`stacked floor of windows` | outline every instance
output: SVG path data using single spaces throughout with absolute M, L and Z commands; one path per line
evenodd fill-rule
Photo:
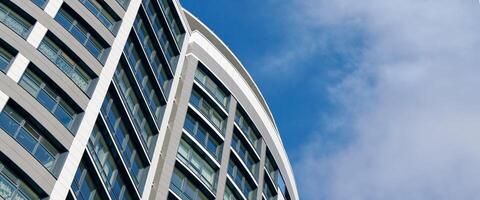
M 197 80 L 214 98 L 224 109 L 227 109 L 228 107 L 229 96 L 222 87 L 220 87 L 221 84 L 217 81 L 212 78 L 210 78 L 214 75 L 210 75 L 205 68 L 200 62 L 195 73 L 195 80 Z
M 180 47 L 182 44 L 185 31 L 180 20 L 172 1 L 170 0 L 158 0 L 160 4 L 160 6 L 167 20 L 169 26 L 174 35 L 176 40 Z
M 80 0 L 81 3 L 104 25 L 107 29 L 113 33 L 116 26 L 117 22 L 120 19 L 114 13 L 110 11 L 111 9 L 104 1 L 94 0 Z
M 266 197 L 278 195 L 282 195 L 286 200 L 290 199 L 290 195 L 287 189 L 282 175 L 269 150 L 267 148 L 267 151 L 265 163 L 265 178 L 264 182 L 268 185 L 270 190 L 269 191 L 264 189 L 263 193 Z
M 27 38 L 27 37 L 34 22 L 29 16 L 27 20 L 27 18 L 25 13 L 23 13 L 21 9 L 13 5 L 13 3 L 8 1 L 4 0 L 0 1 L 0 22 L 22 37 L 23 38 Z
M 278 173 L 278 169 L 277 166 L 269 152 L 267 150 L 267 154 L 265 162 L 265 166 L 266 174 L 270 179 L 271 181 L 275 181 Z
M 145 94 L 143 94 L 147 97 L 151 95 L 162 100 L 164 102 L 166 102 L 166 97 L 159 82 L 158 82 L 154 71 L 145 57 L 145 54 L 141 53 L 143 49 L 137 44 L 139 43 L 134 42 L 134 34 L 131 34 L 126 44 L 124 49 L 124 53 L 126 57 L 130 67 L 137 81 L 137 84 L 141 86 L 146 88 L 142 90 Z
M 124 83 L 116 78 L 114 82 L 119 94 L 123 101 L 130 117 L 132 120 L 135 127 L 148 151 L 150 152 L 154 150 L 155 141 L 155 133 L 158 132 L 154 121 L 151 116 L 147 108 L 143 104 L 140 96 L 138 96 L 131 90 L 131 86 L 128 82 Z
M 242 108 L 237 106 L 238 107 L 235 116 L 235 121 L 234 119 L 235 124 L 240 130 L 245 137 L 247 138 L 250 143 L 254 148 L 257 152 L 260 149 L 261 139 L 260 135 L 257 130 L 253 123 L 250 119 L 246 113 Z
M 177 159 L 189 169 L 210 191 L 215 191 L 217 182 L 217 173 L 218 167 L 213 164 L 209 163 L 204 157 L 205 152 L 200 151 L 195 148 L 186 141 L 182 139 L 179 146 L 178 150 Z
M 256 187 L 254 183 L 255 183 L 253 177 L 250 177 L 243 168 L 242 168 L 240 163 L 230 158 L 227 170 L 229 177 L 233 180 L 234 184 L 245 198 L 251 200 L 255 199 L 255 191 Z
M 207 200 L 214 199 L 214 197 L 207 197 L 207 194 L 198 187 L 198 183 L 195 182 L 188 177 L 186 176 L 184 172 L 177 168 L 175 168 L 171 178 L 170 187 L 171 191 L 178 197 L 175 199 L 197 200 Z
M 68 97 L 55 85 L 53 85 L 51 80 L 47 79 L 45 75 L 39 73 L 38 70 L 32 70 L 33 66 L 31 64 L 25 72 L 19 81 L 19 85 L 21 86 L 36 99 L 41 104 L 48 110 L 68 129 L 73 133 L 73 125 L 75 120 L 79 113 L 74 109 L 70 100 L 67 101 L 64 97 Z
M 77 200 L 108 200 L 109 198 L 100 182 L 96 172 L 93 166 L 89 165 L 90 163 L 87 162 L 88 157 L 85 153 L 82 160 L 77 169 L 73 180 L 71 185 L 71 189 Z
M 103 126 L 101 120 L 98 120 L 91 133 L 87 147 L 95 165 L 99 172 L 101 181 L 105 186 L 112 199 L 132 199 L 132 196 L 136 196 L 134 192 L 131 192 L 129 185 L 134 185 L 134 183 L 128 178 L 126 166 L 120 159 L 121 156 L 114 146 L 112 142 L 114 140 L 108 132 Z
M 258 179 L 258 166 L 259 158 L 254 151 L 253 151 L 249 148 L 247 148 L 247 141 L 241 139 L 243 138 L 238 136 L 242 133 L 239 133 L 241 132 L 235 130 L 233 135 L 232 137 L 231 146 L 234 151 L 239 158 L 248 169 L 249 171 L 255 179 Z
M 209 97 L 196 87 L 193 87 L 193 89 L 190 98 L 190 102 L 208 121 L 223 135 L 225 135 L 224 130 L 226 123 L 226 117 L 227 119 L 226 113 L 225 113 L 218 108 L 216 106 Z
M 158 81 L 165 94 L 168 94 L 170 83 L 169 85 L 170 80 L 173 76 L 171 69 L 165 61 L 164 54 L 156 41 L 154 35 L 147 28 L 145 21 L 140 13 L 136 18 L 134 24 L 134 29 L 137 34 L 138 38 L 143 49 L 147 59 L 152 67 Z
M 145 79 L 143 75 L 144 71 L 140 69 L 132 74 L 132 72 L 122 58 L 115 72 L 114 79 L 115 82 L 120 91 L 126 96 L 130 96 L 134 95 L 136 96 L 147 104 L 150 111 L 154 117 L 156 122 L 160 124 L 162 119 L 165 107 L 165 103 L 164 99 L 159 97 L 154 89 L 153 85 L 148 81 L 148 77 Z M 141 77 L 143 79 L 137 79 Z
M 10 50 L 9 46 L 8 46 L 2 41 L 0 41 L 0 71 L 6 73 L 14 57 L 14 54 L 12 50 Z
M 149 21 L 151 25 L 149 27 L 153 28 L 153 32 L 155 33 L 158 43 L 159 42 L 165 56 L 173 70 L 175 70 L 178 59 L 178 56 L 180 53 L 179 47 L 175 45 L 174 37 L 168 26 L 166 18 L 162 15 L 162 11 L 159 9 L 157 1 L 153 0 L 143 0 L 143 6 L 146 10 Z M 183 38 L 183 33 L 182 36 Z
M 221 159 L 222 143 L 218 136 L 216 138 L 214 131 L 210 128 L 197 117 L 195 115 L 193 112 L 188 112 L 184 124 L 184 128 L 188 134 L 192 136 L 200 145 L 202 147 L 207 150 L 208 153 L 212 156 L 218 161 L 222 160 Z
M 86 25 L 87 23 L 83 21 L 81 17 L 75 16 L 73 10 L 65 6 L 64 6 L 56 13 L 55 20 L 67 30 L 75 38 L 97 59 L 102 62 L 102 57 L 106 50 L 106 46 L 100 38 L 96 32 L 95 34 L 93 28 Z
M 38 191 L 35 191 L 31 185 L 27 183 L 27 181 L 21 178 L 23 176 L 19 176 L 19 174 L 12 169 L 12 164 L 4 162 L 0 159 L 0 199 L 11 200 L 34 200 L 43 198 L 47 197 L 45 195 L 41 195 Z
M 92 82 L 93 77 L 86 72 L 84 68 L 86 68 L 84 64 L 72 53 L 64 48 L 64 45 L 61 45 L 60 42 L 53 42 L 56 40 L 50 38 L 47 34 L 39 45 L 38 50 L 45 56 L 54 64 L 82 90 L 82 91 L 87 92 Z
M 0 128 L 4 130 L 7 134 L 13 138 L 41 164 L 54 175 L 57 175 L 55 168 L 59 163 L 58 161 L 60 156 L 60 150 L 53 145 L 49 138 L 48 134 L 37 122 L 33 121 L 31 117 L 19 111 L 18 105 L 7 104 L 0 114 Z
M 115 99 L 109 91 L 104 101 L 101 110 L 102 115 L 106 122 L 108 130 L 113 136 L 115 145 L 120 153 L 129 172 L 136 185 L 137 189 L 142 190 L 148 166 L 148 157 L 147 152 L 142 146 L 140 140 L 141 140 L 134 129 L 121 105 L 121 104 L 117 96 Z

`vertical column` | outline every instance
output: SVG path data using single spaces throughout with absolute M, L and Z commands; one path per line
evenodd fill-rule
M 139 7 L 141 3 L 141 0 L 131 0 L 128 8 L 123 18 L 117 35 L 113 43 L 110 51 L 98 80 L 96 87 L 88 104 L 85 110 L 83 119 L 80 124 L 78 130 L 71 146 L 63 168 L 51 193 L 50 199 L 55 200 L 57 199 L 64 200 L 68 193 L 70 186 L 82 157 L 84 151 L 97 117 L 99 113 L 101 105 L 104 99 L 121 55 L 135 18 Z M 52 15 L 54 9 L 53 5 L 48 4 L 44 10 L 51 15 Z M 62 1 L 51 1 L 57 3 Z M 60 5 L 55 8 L 59 9 Z
M 164 145 L 162 147 L 162 154 L 163 156 L 156 166 L 157 168 L 154 182 L 153 184 L 150 199 L 166 199 L 168 193 L 170 181 L 175 165 L 178 146 L 182 135 L 183 125 L 188 108 L 190 94 L 192 90 L 194 75 L 198 61 L 194 56 L 187 55 L 185 59 L 185 63 L 183 67 L 182 74 L 178 77 L 179 81 L 177 91 L 171 90 L 177 94 L 169 96 L 175 96 L 175 101 L 171 103 L 172 111 L 169 118 L 171 118 L 171 131 L 165 134 Z
M 225 131 L 225 140 L 224 142 L 222 155 L 221 166 L 219 173 L 219 175 L 217 185 L 218 185 L 216 193 L 216 198 L 219 199 L 223 199 L 225 189 L 226 185 L 227 173 L 227 168 L 229 163 L 230 155 L 230 151 L 231 141 L 233 136 L 234 122 L 237 103 L 236 99 L 232 96 L 230 98 L 228 113 L 229 116 L 227 120 L 227 125 Z
M 3 109 L 5 106 L 9 98 L 7 95 L 0 90 L 0 111 L 3 110 Z
M 162 121 L 159 125 L 159 129 L 158 138 L 155 145 L 155 151 L 152 157 L 151 165 L 149 169 L 147 177 L 145 183 L 145 188 L 142 195 L 142 199 L 149 199 L 154 187 L 156 172 L 161 169 L 162 155 L 162 150 L 166 140 L 166 136 L 168 132 L 172 133 L 173 127 L 174 125 L 170 126 L 170 121 L 177 119 L 176 116 L 178 112 L 179 106 L 185 104 L 180 104 L 179 99 L 176 94 L 179 91 L 185 91 L 189 93 L 178 94 L 183 96 L 187 95 L 188 97 L 192 89 L 190 84 L 190 88 L 186 88 L 185 83 L 193 84 L 193 74 L 196 68 L 196 61 L 191 60 L 187 60 L 186 54 L 188 42 L 184 42 L 184 44 L 180 52 L 179 59 L 177 64 L 176 71 L 174 71 L 174 76 L 172 80 L 172 85 L 169 91 L 168 97 L 165 110 Z M 192 79 L 187 79 L 185 75 L 189 75 L 187 74 L 192 73 Z M 189 33 L 185 33 L 185 38 L 189 38 Z M 183 126 L 183 120 L 185 117 L 184 115 L 183 118 L 180 122 L 181 122 Z M 188 98 L 184 108 L 188 104 Z M 184 127 L 180 126 L 180 130 Z
M 258 182 L 257 195 L 256 199 L 258 200 L 262 200 L 262 195 L 264 183 L 265 172 L 264 168 L 266 160 L 266 156 L 267 146 L 264 140 L 262 138 L 261 145 L 261 151 L 259 155 L 260 155 L 260 160 L 258 168 L 259 168 L 259 177 Z

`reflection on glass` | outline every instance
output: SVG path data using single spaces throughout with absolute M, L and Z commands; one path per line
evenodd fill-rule
M 24 38 L 28 36 L 29 31 L 32 26 L 32 24 L 25 19 L 20 15 L 16 13 L 14 9 L 8 6 L 2 2 L 0 2 L 0 22 L 2 23 L 18 34 Z
M 68 105 L 64 99 L 55 91 L 51 85 L 49 85 L 51 81 L 47 81 L 40 77 L 33 71 L 28 68 L 27 69 L 19 82 L 22 87 L 34 97 L 48 110 L 67 128 L 70 129 L 72 128 L 73 122 L 77 114 L 72 107 Z
M 25 118 L 19 114 L 11 107 L 8 104 L 0 114 L 0 127 L 6 132 L 37 159 L 44 167 L 51 171 L 52 170 L 59 155 L 58 150 L 53 147 L 43 136 L 37 129 L 32 126 L 30 121 L 25 120 Z
M 65 53 L 56 45 L 49 39 L 46 36 L 43 41 L 39 44 L 38 50 L 43 54 L 50 60 L 74 82 L 81 89 L 86 92 L 90 83 L 92 78 L 88 76 L 86 72 L 82 69 Z

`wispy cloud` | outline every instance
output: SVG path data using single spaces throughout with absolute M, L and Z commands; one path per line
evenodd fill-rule
M 348 74 L 342 73 L 341 81 L 331 84 L 328 95 L 340 109 L 333 115 L 325 116 L 324 124 L 336 124 L 331 127 L 318 132 L 313 140 L 305 145 L 295 165 L 297 180 L 304 199 L 362 200 L 407 199 L 480 199 L 480 91 L 480 7 L 478 1 L 469 0 L 298 0 L 296 6 L 297 12 L 293 16 L 299 26 L 305 27 L 305 32 L 315 50 L 286 52 L 287 56 L 278 65 L 296 66 L 291 59 L 306 52 L 313 56 L 332 49 L 337 49 L 344 62 L 351 67 Z M 347 137 L 349 142 L 337 143 L 334 138 Z M 349 52 L 349 47 L 358 48 L 361 42 L 361 51 Z M 326 48 L 316 48 L 326 43 L 333 45 Z M 345 31 L 352 31 L 347 34 L 338 34 Z M 328 42 L 346 40 L 351 42 Z M 323 37 L 313 37 L 317 34 Z

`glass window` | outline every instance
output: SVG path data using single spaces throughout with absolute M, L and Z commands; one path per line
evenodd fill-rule
M 130 0 L 115 0 L 125 9 L 128 7 Z
M 170 28 L 174 34 L 177 42 L 180 46 L 182 45 L 182 41 L 184 33 L 181 23 L 178 19 L 178 15 L 174 7 L 171 7 L 171 5 L 168 1 L 170 0 L 160 0 L 160 5 L 165 15 Z
M 98 125 L 95 125 L 89 139 L 87 146 L 88 151 L 91 153 L 94 163 L 98 168 L 101 175 L 101 180 L 115 199 L 119 199 L 128 198 L 130 199 L 131 195 L 127 189 L 125 183 L 125 178 L 120 175 L 118 170 L 118 166 L 113 156 L 104 136 L 104 135 L 108 134 L 104 130 L 99 128 Z M 121 191 L 125 191 L 122 195 Z
M 216 170 L 213 169 L 208 162 L 203 159 L 189 144 L 182 139 L 180 143 L 177 158 L 184 164 L 194 172 L 201 180 L 204 183 L 213 191 L 215 187 L 216 175 Z
M 277 177 L 276 183 L 279 189 L 279 190 L 286 199 L 290 198 L 288 197 L 288 193 L 285 182 L 284 181 L 283 177 L 280 173 Z
M 11 106 L 7 105 L 4 109 L 0 114 L 0 127 L 18 142 L 22 146 L 29 152 L 46 168 L 50 171 L 52 171 L 54 167 L 56 160 L 59 156 L 59 151 L 52 146 L 46 139 L 43 133 L 38 131 L 38 129 L 32 125 L 30 121 L 26 120 L 26 118 L 15 111 Z M 50 148 L 45 148 L 46 145 Z
M 143 181 L 145 168 L 148 167 L 139 159 L 135 159 L 135 156 L 138 156 L 137 153 L 136 147 L 130 137 L 136 137 L 136 135 L 131 133 L 132 132 L 127 132 L 126 122 L 120 113 L 119 108 L 118 102 L 114 102 L 114 101 L 108 93 L 104 101 L 108 101 L 111 103 L 104 103 L 103 105 L 108 107 L 102 107 L 102 114 L 107 121 L 115 121 L 115 124 L 109 123 L 109 129 L 112 133 L 115 140 L 114 141 L 117 145 L 128 169 L 133 177 L 132 177 L 135 182 L 137 186 Z
M 95 182 L 93 177 L 96 176 L 94 171 L 88 169 L 82 161 L 79 166 L 78 168 L 71 187 L 75 195 L 78 200 L 95 200 L 106 199 L 100 193 L 99 189 L 103 187 L 102 186 Z
M 109 11 L 104 8 L 105 5 L 102 4 L 96 0 L 80 0 L 80 1 L 92 14 L 96 16 L 99 21 L 105 25 L 105 27 L 111 31 L 113 31 L 113 29 L 116 23 L 116 21 Z
M 166 91 L 168 86 L 169 79 L 166 72 L 168 66 L 164 65 L 159 59 L 163 55 L 159 55 L 158 51 L 156 51 L 154 46 L 154 42 L 151 38 L 155 37 L 147 31 L 145 21 L 141 18 L 139 14 L 135 20 L 134 27 L 141 42 L 145 50 L 146 56 L 152 66 L 153 69 L 159 83 L 163 90 Z
M 160 99 L 160 98 L 164 99 L 162 95 L 157 93 L 154 88 L 154 82 L 150 78 L 146 72 L 148 68 L 146 63 L 142 59 L 141 61 L 140 55 L 138 51 L 137 44 L 136 46 L 130 38 L 125 46 L 124 52 L 128 59 L 129 67 L 133 72 L 137 82 L 139 88 L 140 87 L 144 97 L 151 110 L 155 115 L 157 120 L 161 120 L 161 112 L 163 109 L 164 103 Z M 121 72 L 125 73 L 128 69 L 122 64 L 120 64 L 119 67 L 120 68 L 117 74 L 124 76 L 126 75 Z M 121 76 L 122 80 L 126 80 L 127 77 L 122 78 Z
M 251 121 L 243 111 L 239 109 L 237 109 L 235 116 L 235 122 L 240 128 L 243 133 L 249 141 L 253 146 L 253 147 L 257 149 L 259 148 L 260 140 L 260 135 L 257 131 L 257 130 Z
M 0 22 L 2 23 L 21 36 L 21 37 L 26 38 L 28 35 L 29 31 L 32 26 L 32 24 L 23 17 L 17 13 L 19 9 L 12 8 L 6 4 L 2 2 L 0 2 Z
M 13 55 L 5 49 L 5 47 L 0 42 L 0 71 L 6 72 L 6 71 L 8 68 L 12 59 L 13 59 Z
M 227 185 L 225 188 L 224 196 L 224 200 L 238 200 L 242 198 L 239 198 L 234 194 L 230 188 L 231 187 Z
M 15 173 L 8 167 L 4 163 L 0 162 L 0 199 L 4 199 L 11 200 L 9 199 L 20 200 L 30 200 L 41 199 L 40 195 L 32 190 L 30 186 L 27 185 L 24 181 L 20 179 L 18 175 Z
M 76 38 L 82 45 L 86 47 L 89 52 L 98 59 L 101 58 L 104 51 L 104 47 L 100 43 L 96 37 L 88 31 L 88 29 L 84 27 L 84 25 L 72 16 L 65 10 L 61 9 L 54 18 L 60 24 Z
M 72 129 L 73 122 L 77 114 L 71 106 L 61 97 L 62 95 L 58 94 L 49 83 L 53 81 L 48 81 L 43 79 L 39 76 L 33 71 L 27 68 L 27 69 L 19 82 L 19 86 L 20 85 L 35 98 L 48 110 L 68 129 Z
M 36 153 L 35 151 L 35 156 L 39 159 L 44 166 L 48 168 L 53 168 L 55 162 L 55 158 L 44 146 L 40 145 L 41 146 L 38 146 Z
M 173 171 L 171 181 L 170 187 L 175 193 L 180 194 L 182 193 L 181 188 L 182 188 L 183 176 L 180 171 L 176 170 Z
M 275 195 L 275 191 L 274 187 L 267 183 L 267 177 L 265 177 L 263 190 L 263 194 L 264 194 L 267 200 L 273 199 L 273 198 Z
M 139 132 L 143 142 L 146 147 L 150 149 L 153 148 L 154 142 L 153 138 L 154 134 L 152 130 L 155 130 L 156 128 L 148 123 L 146 117 L 149 116 L 148 111 L 142 108 L 144 107 L 140 105 L 142 97 L 138 96 L 133 90 L 132 85 L 130 81 L 126 76 L 125 72 L 123 69 L 123 65 L 117 68 L 115 73 L 114 80 L 117 85 L 122 85 L 118 87 L 121 98 L 125 100 L 127 110 L 131 116 L 133 120 L 135 126 Z
M 276 175 L 278 170 L 275 163 L 274 162 L 273 158 L 270 155 L 270 153 L 267 153 L 267 155 L 265 163 L 265 167 L 267 171 L 267 173 L 275 182 L 276 178 Z
M 201 64 L 199 62 L 199 66 L 197 68 L 195 75 L 195 79 L 201 83 L 206 89 L 215 99 L 217 101 L 225 108 L 229 107 L 228 106 L 228 95 L 223 90 L 223 89 L 218 86 L 213 80 L 213 79 L 208 76 L 200 67 Z
M 220 114 L 214 107 L 212 107 L 211 103 L 208 101 L 198 92 L 194 89 L 191 94 L 190 101 L 190 103 L 200 111 L 223 135 L 223 133 L 225 117 Z
M 198 189 L 196 185 L 191 182 L 181 171 L 175 168 L 174 172 L 173 172 L 171 181 L 170 186 L 171 189 L 179 196 L 183 199 L 194 200 L 207 200 L 206 196 L 205 195 L 202 191 Z
M 92 79 L 80 66 L 71 59 L 69 55 L 68 55 L 60 49 L 61 48 L 46 36 L 39 45 L 38 50 L 43 54 L 57 66 L 62 71 L 81 89 L 86 92 Z
M 196 129 L 196 121 L 189 115 L 188 114 L 185 120 L 184 128 L 189 132 L 191 133 L 195 133 L 196 132 L 195 127 Z
M 256 163 L 258 162 L 255 162 L 251 154 L 247 149 L 247 144 L 246 144 L 242 141 L 240 139 L 237 135 L 240 134 L 239 132 L 235 131 L 232 138 L 232 141 L 231 145 L 232 147 L 237 153 L 240 157 L 241 161 L 242 160 L 249 170 L 254 177 L 257 178 L 257 170 Z
M 158 40 L 163 51 L 168 61 L 173 68 L 175 68 L 178 54 L 177 52 L 179 52 L 173 41 L 169 41 L 166 33 L 170 34 L 169 29 L 167 24 L 162 22 L 166 21 L 161 14 L 161 11 L 157 11 L 154 5 L 152 5 L 152 0 L 143 0 L 143 4 L 147 11 L 147 14 L 151 22 Z M 180 37 L 183 37 L 183 33 L 182 33 Z M 174 50 L 175 47 L 175 52 Z
M 0 196 L 7 199 L 8 198 L 12 196 L 15 190 L 16 190 L 15 185 L 8 180 L 3 174 L 0 174 L 1 175 L 0 178 Z
M 187 130 L 189 134 L 193 136 L 204 148 L 206 148 L 209 153 L 218 160 L 220 160 L 221 145 L 220 144 L 216 139 L 212 137 L 212 133 L 206 130 L 205 126 L 189 113 L 187 113 L 187 114 L 184 125 L 185 130 Z
M 32 2 L 41 8 L 43 8 L 45 5 L 47 1 L 48 0 L 31 0 Z
M 234 181 L 237 186 L 241 191 L 246 198 L 251 200 L 254 196 L 254 192 L 253 187 L 247 179 L 246 175 L 245 174 L 239 167 L 237 163 L 231 159 L 230 158 L 228 169 L 227 171 L 230 176 Z

